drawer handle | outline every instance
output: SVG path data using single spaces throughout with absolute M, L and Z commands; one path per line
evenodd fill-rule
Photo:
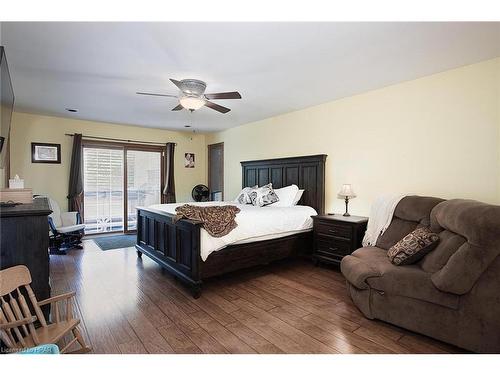
M 334 247 L 329 247 L 329 250 L 333 251 L 337 251 L 339 249 L 337 247 L 333 248 Z
M 337 230 L 331 229 L 327 230 L 331 233 L 335 234 L 336 232 L 337 234 Z

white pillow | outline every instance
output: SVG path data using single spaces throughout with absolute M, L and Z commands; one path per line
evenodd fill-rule
M 252 204 L 252 201 L 250 197 L 250 193 L 259 187 L 256 185 L 252 187 L 246 187 L 242 189 L 234 201 L 235 203 L 244 204 Z
M 275 203 L 272 204 L 272 206 L 279 207 L 290 207 L 294 205 L 294 201 L 299 189 L 297 185 L 293 184 L 279 189 L 275 189 L 274 191 L 278 197 L 279 201 Z
M 299 189 L 294 199 L 293 206 L 297 205 L 297 204 L 300 200 L 304 192 L 304 189 Z

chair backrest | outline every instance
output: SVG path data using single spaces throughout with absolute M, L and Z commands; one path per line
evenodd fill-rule
M 500 254 L 500 206 L 464 199 L 453 199 L 441 203 L 435 206 L 431 213 L 431 230 L 440 235 L 440 240 L 436 248 L 423 259 L 421 266 L 423 270 L 433 274 L 431 279 L 434 285 L 442 291 L 461 295 L 469 292 L 480 277 Z M 492 285 L 493 289 L 497 287 L 497 283 Z
M 12 292 L 18 288 L 22 286 L 29 285 L 32 281 L 30 273 L 27 267 L 22 265 L 11 267 L 0 271 L 0 298 Z
M 53 199 L 49 197 L 47 197 L 49 201 L 50 209 L 51 207 L 52 212 L 49 216 L 52 220 L 56 228 L 62 227 L 61 211 L 59 206 L 57 202 Z
M 385 232 L 378 238 L 376 246 L 383 249 L 387 250 L 408 234 L 418 227 L 425 226 L 429 226 L 430 220 L 430 214 L 433 208 L 444 200 L 440 198 L 419 196 L 405 196 L 398 204 L 395 209 L 391 223 Z
M 45 319 L 36 299 L 33 291 L 30 286 L 31 281 L 31 276 L 27 267 L 23 265 L 19 265 L 0 271 L 0 324 L 5 324 L 32 317 L 32 311 L 25 297 L 27 295 L 32 308 L 35 313 L 36 317 L 43 326 L 47 325 Z M 19 327 L 8 329 L 0 330 L 0 338 L 5 342 L 8 347 L 17 347 L 16 342 L 23 347 L 27 346 L 23 338 L 31 333 L 32 337 L 35 329 L 32 323 L 26 323 Z M 24 294 L 21 290 L 24 289 Z

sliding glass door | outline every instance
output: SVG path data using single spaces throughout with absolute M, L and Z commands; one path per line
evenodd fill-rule
M 117 231 L 123 231 L 124 227 L 123 212 L 124 214 L 123 155 L 123 150 L 119 149 L 103 148 L 90 148 L 84 147 L 84 215 L 86 227 L 85 231 L 89 234 L 94 233 L 101 233 Z
M 83 152 L 84 160 L 84 222 L 86 226 L 86 234 L 91 234 L 132 231 L 136 229 L 136 207 L 161 203 L 162 171 L 162 155 L 164 151 L 161 147 L 97 142 L 84 144 Z
M 146 206 L 161 203 L 161 153 L 157 152 L 133 150 L 126 150 L 127 196 L 127 230 L 136 230 L 136 207 L 141 206 Z

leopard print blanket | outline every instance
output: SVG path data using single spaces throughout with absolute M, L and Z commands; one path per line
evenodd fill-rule
M 203 207 L 185 204 L 175 209 L 176 215 L 174 219 L 174 223 L 181 219 L 189 219 L 203 222 L 202 223 L 202 227 L 213 237 L 221 237 L 226 235 L 238 226 L 235 220 L 236 214 L 241 211 L 238 207 L 229 205 L 223 206 L 213 206 Z

